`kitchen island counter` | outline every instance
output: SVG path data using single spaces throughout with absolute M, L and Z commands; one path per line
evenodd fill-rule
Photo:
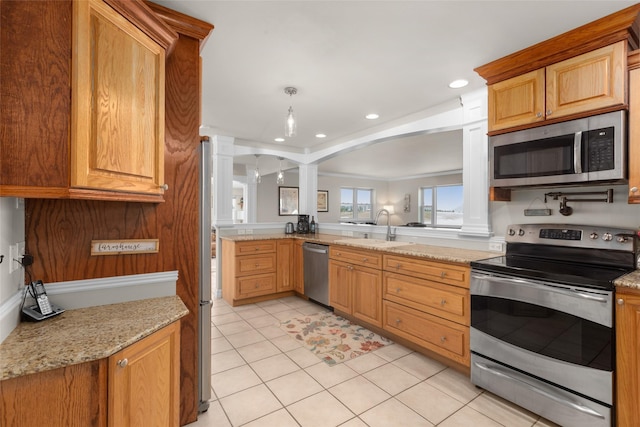
M 178 296 L 171 296 L 69 310 L 55 317 L 39 322 L 22 322 L 0 345 L 0 381 L 22 376 L 100 359 L 106 358 L 187 315 L 189 311 Z

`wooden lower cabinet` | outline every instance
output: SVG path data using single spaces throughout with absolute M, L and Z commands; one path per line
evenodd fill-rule
M 469 338 L 469 327 L 450 322 L 422 311 L 384 300 L 383 304 L 384 308 L 384 329 L 396 334 L 419 345 L 446 357 L 464 366 L 470 366 Z
M 329 289 L 330 305 L 338 310 L 377 327 L 382 327 L 382 271 L 378 268 L 366 267 L 358 264 L 358 262 L 366 264 L 381 265 L 381 255 L 364 251 L 349 250 L 332 246 L 330 250 L 329 273 Z M 353 260 L 356 262 L 344 262 L 330 257 Z
M 640 399 L 640 291 L 634 290 L 621 290 L 616 290 L 616 378 L 617 390 L 616 413 L 617 421 L 616 426 L 625 427 L 637 426 L 640 418 L 640 407 L 638 403 Z
M 294 265 L 293 270 L 294 290 L 301 295 L 304 294 L 304 262 L 303 247 L 304 241 L 295 239 L 294 242 Z
M 470 364 L 469 332 L 470 322 L 470 304 L 469 283 L 470 267 L 466 266 L 397 255 L 384 255 L 383 289 L 384 329 L 429 350 L 468 368 Z
M 107 358 L 11 379 L 0 382 L 0 425 L 16 427 L 45 426 L 54 427 L 173 427 L 179 426 L 180 322 L 175 322 Z
M 292 295 L 296 286 L 294 270 L 294 260 L 296 247 L 292 239 L 271 239 L 240 241 L 222 239 L 222 297 L 232 306 L 276 298 L 287 295 Z

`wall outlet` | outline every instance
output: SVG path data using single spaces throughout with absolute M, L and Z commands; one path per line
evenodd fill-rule
M 17 270 L 20 266 L 20 264 L 16 261 L 14 260 L 19 260 L 20 258 L 19 257 L 18 244 L 13 244 L 15 245 L 10 245 L 9 250 L 9 274 L 10 274 Z
M 490 243 L 489 244 L 489 250 L 492 251 L 503 252 L 503 244 L 500 242 L 492 242 Z

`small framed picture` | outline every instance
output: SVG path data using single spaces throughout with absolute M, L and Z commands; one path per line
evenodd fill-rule
M 322 190 L 318 190 L 317 195 L 317 208 L 318 212 L 328 212 L 329 209 L 328 204 L 328 191 Z
M 299 191 L 298 187 L 278 187 L 279 193 L 279 216 L 294 215 L 298 215 L 299 203 Z

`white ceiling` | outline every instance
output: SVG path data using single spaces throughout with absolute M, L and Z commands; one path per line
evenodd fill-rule
M 210 23 L 215 26 L 201 53 L 203 60 L 203 86 L 202 124 L 215 133 L 236 138 L 236 144 L 299 152 L 348 141 L 356 135 L 374 131 L 440 105 L 452 104 L 461 94 L 481 88 L 486 84 L 472 69 L 632 5 L 637 1 L 522 1 L 514 0 L 492 1 L 401 1 L 324 1 L 302 0 L 277 1 L 155 0 L 159 4 Z M 411 137 L 402 142 L 407 149 L 398 149 L 399 140 L 373 145 L 359 152 L 336 157 L 319 165 L 319 172 L 352 173 L 365 176 L 396 177 L 400 167 L 405 175 L 435 172 L 445 167 L 460 168 L 452 163 L 441 147 L 458 144 L 448 134 Z M 285 115 L 290 104 L 298 117 L 298 135 L 281 143 L 274 142 L 274 138 L 283 136 Z M 447 83 L 461 77 L 471 82 L 465 89 L 449 89 Z M 299 92 L 291 98 L 283 92 L 286 86 L 295 86 Z M 371 122 L 363 117 L 370 112 L 379 113 L 380 119 Z M 319 132 L 327 134 L 325 140 L 314 137 Z M 421 147 L 429 147 L 428 154 L 417 149 Z M 249 155 L 246 161 L 256 163 Z

